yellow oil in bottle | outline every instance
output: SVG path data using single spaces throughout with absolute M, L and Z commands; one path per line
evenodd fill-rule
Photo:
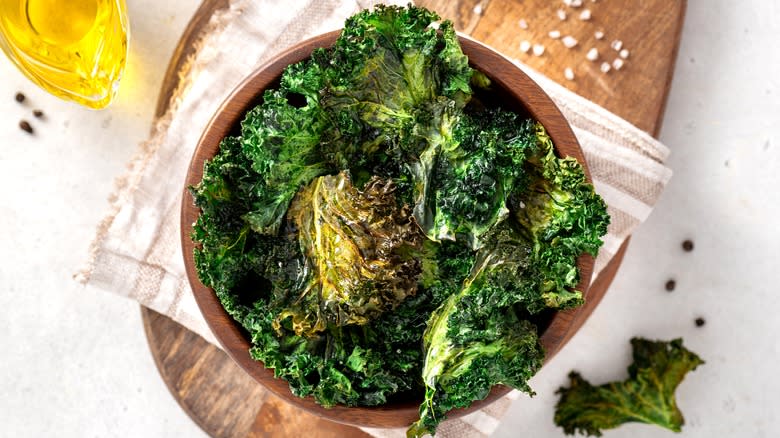
M 0 0 L 0 46 L 21 71 L 38 85 L 55 95 L 94 108 L 103 108 L 109 104 L 116 93 L 126 60 L 129 33 L 125 0 Z

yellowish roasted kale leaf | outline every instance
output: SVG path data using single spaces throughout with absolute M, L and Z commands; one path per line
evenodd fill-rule
M 296 334 L 306 336 L 323 331 L 327 326 L 364 325 L 386 310 L 393 309 L 407 297 L 416 293 L 421 264 L 416 255 L 422 251 L 423 235 L 413 221 L 410 210 L 397 205 L 394 194 L 395 186 L 391 180 L 372 178 L 361 191 L 355 188 L 347 173 L 318 177 L 297 193 L 287 213 L 290 228 L 296 233 L 306 261 L 307 276 L 304 283 L 293 289 L 278 289 L 271 306 L 278 309 L 277 325 L 288 320 Z

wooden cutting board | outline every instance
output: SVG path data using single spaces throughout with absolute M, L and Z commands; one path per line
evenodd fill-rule
M 655 136 L 659 132 L 676 59 L 687 0 L 583 0 L 581 8 L 568 8 L 561 2 L 546 0 L 421 0 L 416 3 L 430 8 L 454 22 L 457 29 L 497 49 L 506 55 L 520 60 L 576 92 L 608 109 Z M 143 322 L 151 352 L 164 381 L 180 405 L 205 432 L 214 437 L 368 437 L 365 433 L 356 428 L 327 421 L 283 402 L 268 392 L 240 369 L 225 353 L 167 317 L 142 307 Z M 158 101 L 157 117 L 165 113 L 179 76 L 211 16 L 228 5 L 227 0 L 205 0 L 191 20 L 170 62 Z M 615 257 L 596 279 L 587 294 L 586 309 L 575 323 L 575 327 L 581 326 L 605 294 L 621 263 L 627 247 L 627 241 Z M 603 73 L 600 66 L 604 62 L 612 63 L 620 54 L 610 46 L 618 39 L 629 53 L 621 69 Z M 560 39 L 550 38 L 551 31 L 559 31 L 562 36 L 571 35 L 578 41 L 576 46 L 567 49 Z M 521 50 L 521 41 L 544 45 L 544 53 L 540 56 Z M 594 62 L 586 60 L 586 52 L 596 47 L 600 58 Z M 573 69 L 574 80 L 565 79 L 565 68 Z M 586 8 L 590 11 L 590 19 L 584 20 L 579 17 Z M 563 20 L 557 15 L 558 8 L 567 13 Z M 596 31 L 604 32 L 603 39 L 596 39 Z

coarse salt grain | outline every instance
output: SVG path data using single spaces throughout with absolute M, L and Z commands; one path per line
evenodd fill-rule
M 569 35 L 563 37 L 562 42 L 566 48 L 571 48 L 575 47 L 578 43 L 578 41 L 573 37 Z
M 603 62 L 600 67 L 600 69 L 603 73 L 607 73 L 610 71 L 611 67 L 609 63 L 607 62 Z
M 612 66 L 615 70 L 619 70 L 623 67 L 624 63 L 624 60 L 620 58 L 615 58 L 617 59 L 613 60 Z
M 571 0 L 570 2 L 570 6 L 574 8 L 579 8 L 581 5 L 582 7 L 582 0 Z
M 563 0 L 564 5 L 569 6 L 571 6 L 572 0 Z
M 560 31 L 556 30 L 555 30 L 548 32 L 548 36 L 553 39 L 558 39 L 562 36 L 561 35 Z
M 591 12 L 589 9 L 585 9 L 580 13 L 579 18 L 580 20 L 587 21 L 591 19 Z
M 543 55 L 545 51 L 545 47 L 543 45 L 539 44 L 534 44 L 533 47 L 533 53 L 535 56 L 539 56 Z
M 627 49 L 623 49 L 619 52 L 619 56 L 624 59 L 627 59 L 629 56 L 629 52 Z
M 564 77 L 568 80 L 574 80 L 574 73 L 572 69 L 568 67 L 564 70 Z
M 622 41 L 620 40 L 615 40 L 611 43 L 611 47 L 616 51 L 620 51 L 623 45 Z
M 599 40 L 603 39 L 604 35 L 604 32 L 602 31 L 596 31 L 594 34 L 595 38 L 598 40 Z
M 556 13 L 560 21 L 566 20 L 567 16 L 566 12 L 564 10 L 560 9 L 559 8 L 556 12 Z
M 520 19 L 518 23 L 519 27 L 522 29 L 528 29 L 529 26 L 528 25 L 527 21 L 524 19 Z
M 598 58 L 598 51 L 596 48 L 592 48 L 587 52 L 586 56 L 586 60 L 587 59 L 590 61 L 596 61 Z
M 521 42 L 519 48 L 524 53 L 528 53 L 532 46 L 530 42 L 526 40 L 522 41 Z
M 473 9 L 474 14 L 479 15 L 481 15 L 483 11 L 483 8 L 481 3 L 478 3 Z

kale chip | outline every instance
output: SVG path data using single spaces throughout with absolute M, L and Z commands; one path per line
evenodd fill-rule
M 699 356 L 683 347 L 681 338 L 670 341 L 653 341 L 635 337 L 631 341 L 634 362 L 628 368 L 629 377 L 625 381 L 593 386 L 577 372 L 570 373 L 570 387 L 557 390 L 561 396 L 557 405 L 554 419 L 556 424 L 564 429 L 564 433 L 573 435 L 579 432 L 585 435 L 601 436 L 601 430 L 614 428 L 626 422 L 640 422 L 657 425 L 679 433 L 684 422 L 683 416 L 676 403 L 675 391 L 687 373 L 694 370 L 704 362 Z

